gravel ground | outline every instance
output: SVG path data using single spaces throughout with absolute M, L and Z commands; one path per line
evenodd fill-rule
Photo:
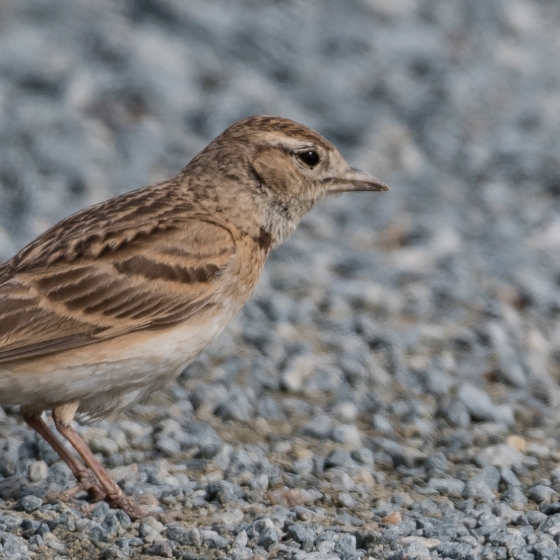
M 256 295 L 215 344 L 170 387 L 125 414 L 97 424 L 81 426 L 79 431 L 124 488 L 152 508 L 155 516 L 132 524 L 124 513 L 85 502 L 43 504 L 45 492 L 73 484 L 67 467 L 23 424 L 16 409 L 0 410 L 0 558 L 27 559 L 205 558 L 315 560 L 391 559 L 540 560 L 560 558 L 560 388 L 560 199 L 560 6 L 556 0 L 95 0 L 0 0 L 0 257 L 6 258 L 55 221 L 86 205 L 172 175 L 225 126 L 248 114 L 269 113 L 295 118 L 319 130 L 338 145 L 350 160 L 389 183 L 393 190 L 383 195 L 347 195 L 327 202 L 307 216 L 293 238 L 271 256 Z M 155 520 L 160 510 L 180 512 L 177 521 L 165 525 Z

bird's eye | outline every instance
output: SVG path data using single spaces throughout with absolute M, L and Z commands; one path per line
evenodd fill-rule
M 319 157 L 318 153 L 314 150 L 308 150 L 297 154 L 297 156 L 301 162 L 307 166 L 311 168 L 315 167 L 319 162 Z

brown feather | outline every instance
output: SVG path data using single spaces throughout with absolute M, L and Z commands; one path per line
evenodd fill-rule
M 16 259 L 8 275 L 12 277 L 0 286 L 0 363 L 84 346 L 143 329 L 158 329 L 171 326 L 202 312 L 217 301 L 223 289 L 222 275 L 230 265 L 235 265 L 236 243 L 231 230 L 210 220 L 190 219 L 184 216 L 181 230 L 174 227 L 154 228 L 144 236 L 121 226 L 119 232 L 93 234 L 84 228 L 81 239 L 52 247 L 49 234 L 41 245 L 41 237 Z M 82 211 L 82 222 L 91 229 L 93 222 L 88 214 Z M 109 243 L 116 235 L 121 239 L 118 244 Z M 57 229 L 65 229 L 63 221 Z M 76 221 L 71 218 L 70 229 Z M 168 250 L 179 247 L 182 251 Z M 116 211 L 121 205 L 113 205 Z M 28 261 L 34 253 L 33 262 Z

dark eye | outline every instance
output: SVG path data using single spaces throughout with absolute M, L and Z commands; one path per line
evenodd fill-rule
M 317 152 L 313 150 L 309 150 L 304 152 L 299 153 L 297 157 L 307 166 L 311 168 L 315 167 L 319 162 L 319 156 Z

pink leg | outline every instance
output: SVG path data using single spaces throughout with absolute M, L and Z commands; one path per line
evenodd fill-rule
M 146 516 L 148 514 L 124 494 L 122 490 L 116 483 L 80 437 L 71 426 L 71 421 L 78 406 L 63 405 L 65 406 L 55 408 L 52 412 L 55 425 L 60 434 L 69 442 L 82 458 L 84 462 L 97 478 L 105 494 L 105 499 L 112 507 L 124 510 L 132 519 L 138 519 Z
M 25 421 L 28 425 L 47 441 L 64 462 L 68 465 L 78 483 L 78 484 L 68 490 L 58 493 L 49 495 L 51 499 L 55 497 L 67 501 L 83 491 L 87 491 L 96 502 L 105 499 L 105 493 L 99 484 L 93 473 L 89 471 L 76 459 L 70 454 L 66 448 L 57 438 L 48 426 L 42 416 L 22 409 L 22 414 Z

